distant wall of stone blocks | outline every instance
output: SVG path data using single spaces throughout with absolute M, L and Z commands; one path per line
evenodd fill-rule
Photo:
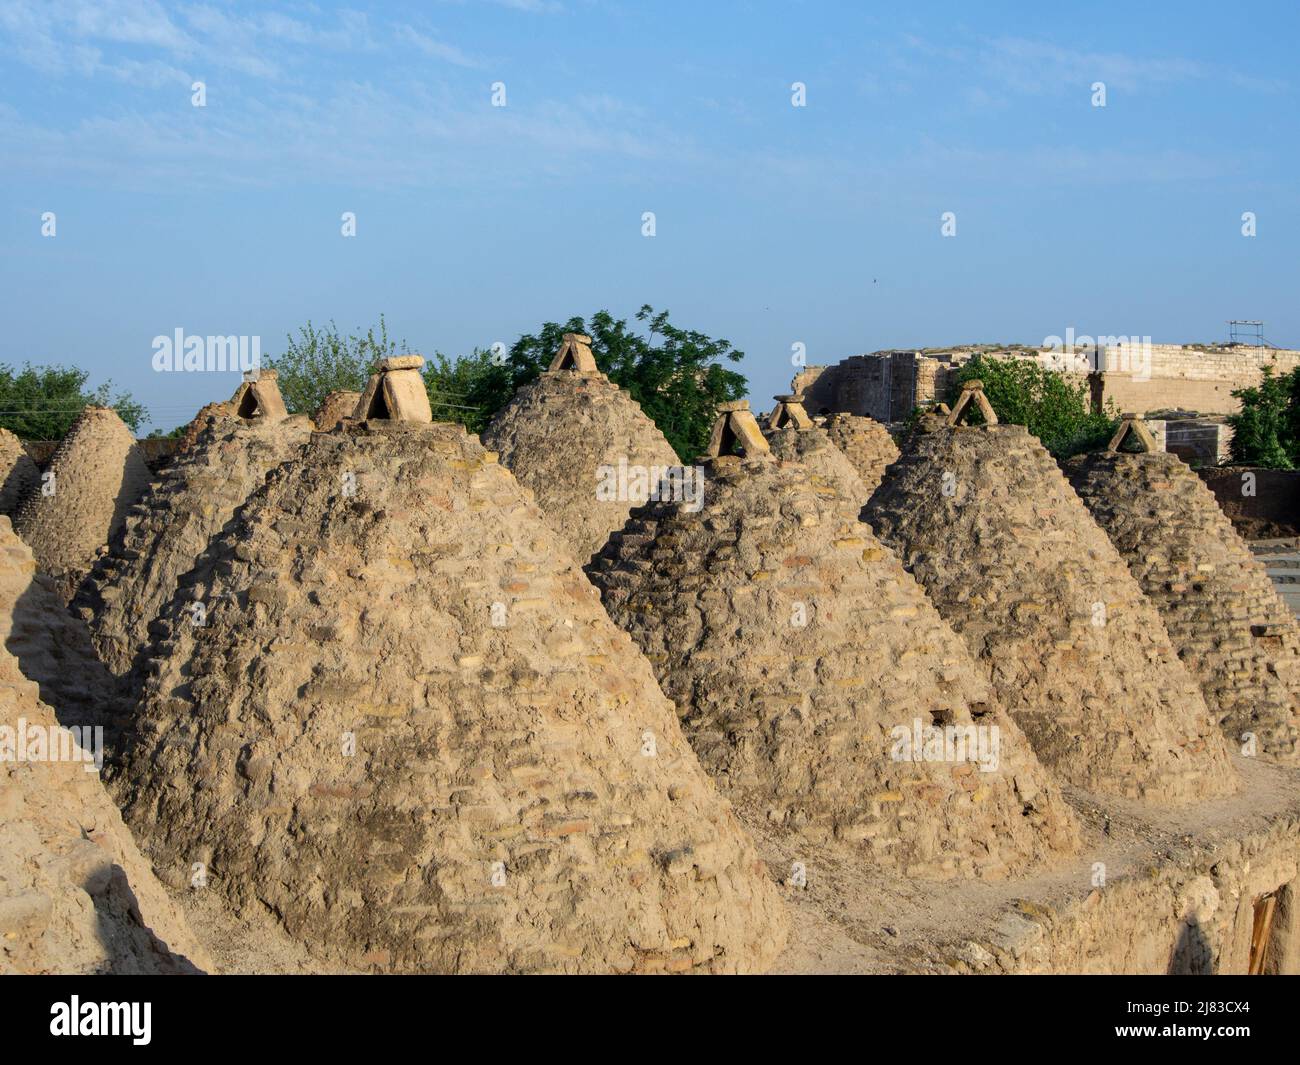
M 1266 366 L 1282 374 L 1300 366 L 1300 351 L 1243 346 L 1219 348 L 1201 348 L 1161 344 L 1113 344 L 1101 349 L 1083 349 L 1067 358 L 1059 352 L 1039 348 L 1031 356 L 1046 366 L 1084 378 L 1092 368 L 1103 367 L 1103 399 L 1111 399 L 1119 410 L 1141 414 L 1169 410 L 1193 411 L 1203 415 L 1223 415 L 1237 411 L 1239 404 L 1231 392 L 1258 384 Z M 850 357 L 832 366 L 810 366 L 794 378 L 793 390 L 805 392 L 805 404 L 812 414 L 842 411 L 892 423 L 905 419 L 914 406 L 945 399 L 958 369 L 976 353 L 962 350 L 924 354 L 915 351 L 897 350 Z M 1015 352 L 993 352 L 996 356 L 1015 357 Z

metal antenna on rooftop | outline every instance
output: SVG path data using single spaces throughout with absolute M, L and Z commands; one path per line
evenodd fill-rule
M 1263 321 L 1257 320 L 1229 320 L 1230 344 L 1234 345 L 1273 347 L 1263 336 Z

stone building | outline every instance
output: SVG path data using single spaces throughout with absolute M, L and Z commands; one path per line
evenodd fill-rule
M 1021 425 L 957 425 L 963 413 L 960 403 L 940 428 L 919 432 L 863 510 L 863 518 L 899 556 L 984 668 L 997 700 L 1010 709 L 1044 762 L 1067 782 L 1092 791 L 1161 802 L 1184 802 L 1231 793 L 1237 785 L 1223 735 L 1214 723 L 1195 681 L 1180 662 L 1159 617 L 1103 531 L 1096 525 L 1048 452 Z M 981 399 L 978 388 L 963 395 Z
M 603 546 L 611 532 L 621 527 L 632 507 L 645 500 L 644 493 L 620 490 L 624 483 L 652 488 L 662 472 L 680 465 L 680 460 L 656 425 L 630 396 L 598 371 L 586 336 L 568 333 L 550 368 L 535 381 L 522 387 L 482 434 L 485 446 L 500 453 L 500 460 L 533 494 L 550 524 L 564 539 L 576 557 L 584 563 Z M 618 480 L 619 491 L 604 491 L 605 482 Z M 619 479 L 617 470 L 631 471 Z
M 305 415 L 288 416 L 274 380 L 264 373 L 256 391 L 244 388 L 208 418 L 208 424 L 188 449 L 181 453 L 140 503 L 132 507 L 125 524 L 80 586 L 70 605 L 89 625 L 100 658 L 115 675 L 126 676 L 138 651 L 149 641 L 149 627 L 175 591 L 180 578 L 191 569 L 208 544 L 273 469 L 291 458 L 306 442 L 314 427 Z
M 806 467 L 813 485 L 834 490 L 848 503 L 860 507 L 870 495 L 870 490 L 860 477 L 854 465 L 832 441 L 826 430 L 816 426 L 795 397 L 778 397 L 778 407 L 768 419 L 766 437 L 772 455 L 782 461 L 797 462 Z
M 125 523 L 128 509 L 145 494 L 152 478 L 130 430 L 111 408 L 90 406 L 81 413 L 53 455 L 43 482 L 32 490 L 20 506 L 13 524 L 17 533 L 30 546 L 42 570 L 57 579 L 66 598 L 70 595 L 97 555 Z
M 884 476 L 886 468 L 899 457 L 899 449 L 888 429 L 879 422 L 867 417 L 844 413 L 833 413 L 826 419 L 825 428 L 832 442 L 849 460 L 857 471 L 869 495 L 877 487 Z
M 237 917 L 270 911 L 296 941 L 330 963 L 388 972 L 741 972 L 765 969 L 785 943 L 786 921 L 781 900 L 735 816 L 699 766 L 645 660 L 607 616 L 575 561 L 509 472 L 460 426 L 373 418 L 337 433 L 315 433 L 300 459 L 277 470 L 214 540 L 161 619 L 155 659 L 138 667 L 146 680 L 137 735 L 119 782 L 127 817 L 164 878 L 183 879 L 198 861 Z M 188 607 L 207 603 L 206 626 L 192 626 Z
M 1001 358 L 1026 358 L 1084 381 L 1092 375 L 1093 402 L 1113 401 L 1117 408 L 1142 414 L 1173 409 L 1214 416 L 1232 413 L 1239 407 L 1231 392 L 1258 384 L 1265 366 L 1283 373 L 1300 366 L 1300 351 L 1247 346 L 1214 346 L 1146 344 L 1125 338 L 1099 338 L 1071 352 L 1047 348 L 976 345 L 947 349 L 889 350 L 852 356 L 830 366 L 809 366 L 792 381 L 792 392 L 803 393 L 809 412 L 814 415 L 841 412 L 868 416 L 888 424 L 905 420 L 913 408 L 944 399 L 961 367 L 978 353 Z
M 211 964 L 180 911 L 159 884 L 93 769 L 96 744 L 91 735 L 61 728 L 52 709 L 41 701 L 37 685 L 25 677 L 11 651 L 14 607 L 29 595 L 36 568 L 31 552 L 13 533 L 8 517 L 0 516 L 0 730 L 0 884 L 0 974 L 161 974 L 198 972 Z
M 13 517 L 19 505 L 38 485 L 40 478 L 40 471 L 17 436 L 5 429 L 0 428 L 0 514 Z
M 1200 478 L 1177 456 L 1159 452 L 1127 453 L 1120 450 L 1123 428 L 1109 451 L 1074 457 L 1065 469 L 1076 491 L 1120 553 L 1144 592 L 1159 610 L 1176 651 L 1200 683 L 1208 706 L 1233 744 L 1253 746 L 1262 754 L 1289 761 L 1297 759 L 1297 714 L 1300 710 L 1300 626 Z
M 1073 818 L 1014 723 L 1003 713 L 964 647 L 898 562 L 835 492 L 818 485 L 801 464 L 776 462 L 743 402 L 724 404 L 709 452 L 704 508 L 696 512 L 679 502 L 655 501 L 637 509 L 588 569 L 608 611 L 647 654 L 702 763 L 751 824 L 777 827 L 802 847 L 838 844 L 870 866 L 927 878 L 1002 876 L 1073 849 Z M 1001 759 L 981 766 L 973 748 L 945 750 L 944 739 L 999 737 Z

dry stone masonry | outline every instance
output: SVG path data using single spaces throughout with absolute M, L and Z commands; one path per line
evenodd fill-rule
M 1248 746 L 1252 735 L 1259 753 L 1293 762 L 1297 759 L 1297 711 L 1300 706 L 1300 628 L 1263 569 L 1239 537 L 1202 480 L 1177 456 L 1160 452 L 1122 453 L 1116 440 L 1107 452 L 1075 457 L 1066 467 L 1073 486 L 1127 563 L 1133 575 L 1159 611 L 1177 652 L 1200 684 L 1209 707 L 1232 742 Z
M 924 425 L 863 511 L 864 519 L 897 553 L 986 670 L 997 699 L 1011 710 L 1044 762 L 1069 783 L 1098 792 L 1162 802 L 1184 802 L 1228 794 L 1237 786 L 1222 733 L 1216 728 L 1198 688 L 1176 656 L 1160 618 L 1101 529 L 1093 521 L 1044 447 L 1021 426 L 988 424 L 978 427 L 953 424 L 966 410 L 962 403 L 937 427 Z M 983 393 L 968 389 L 966 402 L 976 406 Z
M 655 424 L 642 411 L 637 403 L 596 368 L 588 336 L 568 333 L 550 368 L 533 382 L 522 387 L 483 433 L 484 445 L 500 453 L 501 462 L 531 491 L 553 528 L 562 535 L 575 556 L 584 563 L 603 546 L 612 531 L 621 527 L 632 507 L 645 500 L 622 498 L 630 492 L 609 493 L 619 498 L 600 498 L 602 467 L 629 470 L 628 478 L 679 465 L 678 457 Z
M 317 956 L 364 970 L 446 972 L 757 971 L 783 948 L 787 924 L 777 890 L 733 814 L 699 766 L 645 660 L 604 613 L 594 589 L 510 473 L 459 426 L 373 419 L 341 432 L 314 435 L 299 460 L 277 469 L 213 542 L 164 615 L 153 660 L 137 667 L 146 679 L 137 739 L 119 782 L 127 816 L 166 880 L 185 877 L 197 861 L 238 913 L 269 912 Z M 187 608 L 196 600 L 208 605 L 206 626 L 192 626 Z
M 205 952 L 137 849 L 96 772 L 89 770 L 73 738 L 83 739 L 86 754 L 93 754 L 94 742 L 60 728 L 51 709 L 40 700 L 36 684 L 24 677 L 8 648 L 14 605 L 27 596 L 37 567 L 29 550 L 13 533 L 8 517 L 0 517 L 0 712 L 0 974 L 186 973 L 210 966 Z
M 783 461 L 800 463 L 807 468 L 810 478 L 815 485 L 829 485 L 848 503 L 858 509 L 871 493 L 863 482 L 853 464 L 832 442 L 825 430 L 815 426 L 799 404 L 791 402 L 781 405 L 785 412 L 796 410 L 799 414 L 785 414 L 779 421 L 775 415 L 769 419 L 769 426 L 780 425 L 767 433 L 767 442 L 773 456 Z
M 318 431 L 331 431 L 339 426 L 343 420 L 352 416 L 362 395 L 359 391 L 340 391 L 330 392 L 322 402 L 320 406 L 312 415 L 312 420 Z
M 811 848 L 838 843 L 873 864 L 921 877 L 1003 876 L 1074 847 L 1073 819 L 1015 724 L 1001 711 L 963 645 L 896 560 L 829 485 L 818 483 L 802 465 L 781 463 L 769 454 L 746 403 L 725 404 L 710 447 L 704 505 L 697 514 L 681 504 L 655 501 L 637 509 L 588 569 L 610 613 L 648 655 L 702 763 L 749 818 L 782 826 Z M 912 744 L 936 728 L 942 734 L 999 739 L 998 763 L 977 760 L 973 744 L 961 758 L 955 746 Z
M 825 427 L 831 441 L 851 462 L 863 483 L 867 496 L 879 485 L 884 476 L 886 468 L 899 458 L 899 449 L 888 429 L 872 418 L 836 412 L 827 418 Z
M 198 437 L 194 445 L 178 457 L 142 502 L 132 508 L 123 529 L 81 585 L 71 605 L 89 625 L 101 660 L 117 676 L 127 675 L 137 652 L 149 641 L 149 626 L 174 594 L 181 577 L 191 569 L 208 544 L 260 484 L 270 470 L 291 458 L 306 442 L 313 428 L 307 416 L 286 416 L 275 381 L 264 372 L 254 391 L 244 386 Z M 259 400 L 255 412 L 244 416 L 232 412 L 249 408 L 245 400 L 251 395 Z M 191 620 L 202 622 L 202 605 L 197 606 Z
M 20 439 L 10 431 L 0 428 L 0 514 L 13 517 L 19 505 L 39 483 L 40 473 L 36 464 L 28 454 Z
M 14 528 L 32 550 L 41 569 L 58 580 L 65 596 L 70 596 L 80 578 L 88 571 L 100 549 L 110 541 L 125 521 L 128 509 L 144 495 L 152 478 L 132 434 L 113 409 L 91 405 L 83 410 L 53 455 L 42 483 L 26 496 L 14 521 Z

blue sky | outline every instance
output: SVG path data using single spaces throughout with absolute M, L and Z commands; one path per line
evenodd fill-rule
M 890 346 L 1006 341 L 1035 343 L 1068 330 L 1186 342 L 1223 338 L 1226 318 L 1264 318 L 1273 343 L 1300 347 L 1297 42 L 1294 4 L 1091 4 L 609 3 L 584 0 L 468 0 L 385 5 L 169 3 L 142 0 L 0 0 L 0 362 L 77 363 L 131 391 L 167 429 L 235 386 L 214 374 L 155 374 L 151 340 L 169 333 L 258 335 L 271 355 L 307 319 L 364 327 L 383 315 L 414 351 L 456 354 L 603 307 L 629 318 L 643 302 L 670 309 L 675 323 L 735 342 L 757 407 L 790 382 L 792 344 L 804 343 L 811 363 Z M 357 236 L 340 236 L 342 212 L 356 212 Z M 192 82 L 206 83 L 207 107 L 191 106 Z M 42 213 L 56 213 L 57 236 L 41 236 Z M 1241 235 L 1244 211 L 1256 213 L 1257 237 Z M 792 107 L 792 83 L 805 83 L 807 107 Z M 941 236 L 942 213 L 956 214 L 956 236 Z M 506 107 L 491 106 L 494 82 L 505 83 Z M 1106 84 L 1106 107 L 1091 104 L 1096 81 Z M 655 212 L 656 236 L 641 235 L 646 211 Z

